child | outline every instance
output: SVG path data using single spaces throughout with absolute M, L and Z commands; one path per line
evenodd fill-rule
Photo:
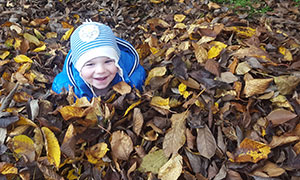
M 126 41 L 119 38 L 115 37 L 110 27 L 100 23 L 94 22 L 85 22 L 75 30 L 71 36 L 70 41 L 70 50 L 66 58 L 62 72 L 56 76 L 52 85 L 52 90 L 59 94 L 63 88 L 68 90 L 69 86 L 73 86 L 74 91 L 78 98 L 85 96 L 89 99 L 93 97 L 102 96 L 115 84 L 121 81 L 124 81 L 142 91 L 142 86 L 146 77 L 146 73 L 143 67 L 139 63 L 139 58 L 138 54 L 132 45 Z

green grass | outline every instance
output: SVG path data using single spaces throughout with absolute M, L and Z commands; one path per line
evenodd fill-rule
M 254 15 L 259 15 L 264 14 L 268 12 L 272 11 L 272 8 L 267 5 L 264 0 L 212 0 L 215 2 L 219 4 L 225 4 L 229 6 L 229 8 L 234 9 L 239 13 L 246 13 L 250 14 L 247 16 L 250 17 Z M 300 0 L 293 0 L 296 4 L 298 7 L 300 4 Z

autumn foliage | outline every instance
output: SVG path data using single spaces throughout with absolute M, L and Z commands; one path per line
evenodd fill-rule
M 61 1 L 39 1 L 41 2 L 9 1 L 0 5 L 0 60 L 1 89 L 0 124 L 0 179 L 35 179 L 160 179 L 164 180 L 187 179 L 199 180 L 212 179 L 299 179 L 300 157 L 299 89 L 300 77 L 299 7 L 293 6 L 292 2 L 268 2 L 275 9 L 262 17 L 246 18 L 246 14 L 235 14 L 232 10 L 209 1 L 190 1 L 186 0 L 170 1 L 149 0 L 133 1 Z M 93 98 L 90 102 L 87 98 L 77 98 L 72 89 L 56 95 L 51 89 L 53 78 L 61 71 L 69 46 L 68 40 L 74 29 L 87 18 L 105 23 L 111 26 L 119 37 L 126 39 L 135 46 L 139 54 L 141 63 L 148 70 L 143 93 L 123 82 L 118 84 L 104 97 Z

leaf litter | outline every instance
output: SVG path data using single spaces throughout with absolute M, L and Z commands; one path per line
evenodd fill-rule
M 208 1 L 147 1 L 63 1 L 9 1 L 0 4 L 0 70 L 1 74 L 0 109 L 0 178 L 9 179 L 178 179 L 299 179 L 300 158 L 299 89 L 300 76 L 299 7 L 292 1 L 283 2 L 267 1 L 272 10 L 261 17 L 245 18 L 248 14 L 235 14 L 229 9 Z M 140 92 L 124 83 L 117 84 L 105 97 L 93 99 L 89 102 L 86 98 L 76 99 L 73 90 L 57 95 L 50 91 L 51 83 L 56 75 L 61 71 L 69 46 L 68 41 L 72 31 L 86 19 L 90 19 L 110 25 L 118 37 L 125 39 L 135 46 L 148 75 L 144 88 L 144 92 Z

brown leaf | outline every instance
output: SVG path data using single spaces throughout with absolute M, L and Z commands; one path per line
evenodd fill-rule
M 266 118 L 270 121 L 271 121 L 274 126 L 276 126 L 284 123 L 296 117 L 297 117 L 297 115 L 291 112 L 284 109 L 276 109 L 274 110 L 268 114 Z
M 282 175 L 284 172 L 285 174 L 285 169 L 279 167 L 275 164 L 269 161 L 268 161 L 262 169 L 265 173 L 266 173 L 271 177 L 276 177 Z
M 217 145 L 214 137 L 209 128 L 205 125 L 205 127 L 203 128 L 198 129 L 197 136 L 197 140 L 196 138 L 197 144 L 197 148 L 200 154 L 208 159 L 209 159 L 215 155 Z
M 144 123 L 144 119 L 140 109 L 138 108 L 134 108 L 133 117 L 133 131 L 138 135 L 139 135 L 142 129 L 143 123 Z
M 210 59 L 206 61 L 205 65 L 205 69 L 218 77 L 220 76 L 220 68 L 219 63 L 218 63 L 214 60 Z
M 178 150 L 183 146 L 186 140 L 185 133 L 185 123 L 187 115 L 188 112 L 182 112 L 184 113 L 177 114 L 173 114 L 170 120 L 171 120 L 172 124 L 171 128 L 169 129 L 164 138 L 163 144 L 163 148 L 164 152 L 168 158 L 171 154 L 177 154 Z
M 130 137 L 122 131 L 115 131 L 111 136 L 110 142 L 113 156 L 118 159 L 124 160 L 128 160 L 129 157 L 131 152 L 133 151 L 133 143 Z
M 274 81 L 273 80 L 272 78 L 268 79 L 256 79 L 246 80 L 246 84 L 243 92 L 247 98 L 254 95 L 263 94 L 268 87 L 270 82 Z
M 207 59 L 207 50 L 205 48 L 198 44 L 193 42 L 192 45 L 194 49 L 195 56 L 198 62 L 201 63 L 205 63 Z
M 126 83 L 127 82 L 122 81 L 113 86 L 113 90 L 114 90 L 122 95 L 123 95 L 127 94 L 131 92 L 131 86 Z
M 160 180 L 164 180 L 179 179 L 177 178 L 181 175 L 182 169 L 182 156 L 178 154 L 174 156 L 166 163 L 159 169 L 158 178 L 162 179 Z
M 271 143 L 268 145 L 272 148 L 273 148 L 286 144 L 294 142 L 299 140 L 300 138 L 299 136 L 287 135 L 283 135 L 281 136 L 273 136 L 272 139 Z

